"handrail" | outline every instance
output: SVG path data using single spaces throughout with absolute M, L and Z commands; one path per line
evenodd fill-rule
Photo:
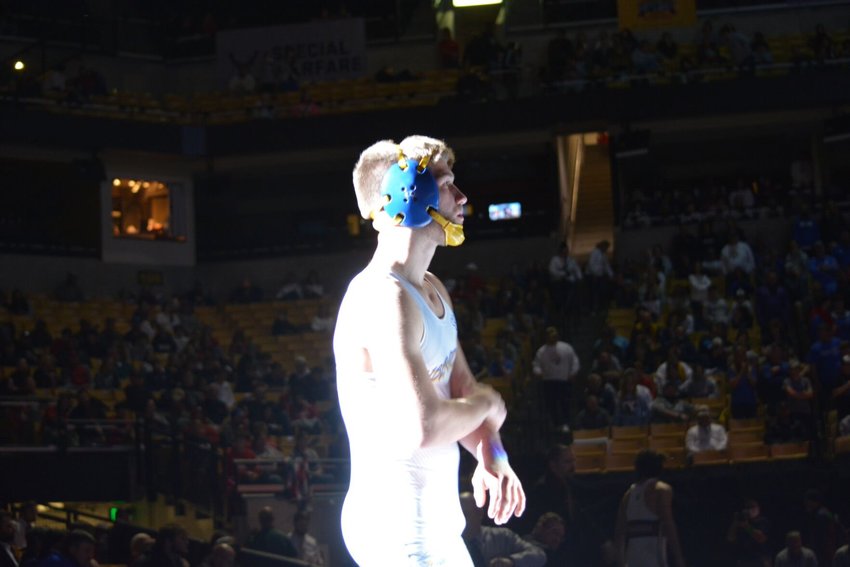
M 260 558 L 269 559 L 274 561 L 278 561 L 284 564 L 293 565 L 301 567 L 313 567 L 317 565 L 303 560 L 270 553 L 246 547 L 241 547 L 240 552 L 248 555 L 252 555 Z

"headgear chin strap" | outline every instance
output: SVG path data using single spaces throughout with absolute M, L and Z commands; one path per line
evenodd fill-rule
M 381 194 L 385 203 L 377 210 L 386 212 L 396 225 L 412 228 L 424 227 L 434 220 L 443 228 L 448 246 L 459 246 L 464 240 L 463 227 L 459 224 L 450 222 L 439 211 L 439 187 L 428 167 L 430 156 L 426 156 L 418 161 L 406 158 L 399 147 L 399 160 L 389 168 L 382 181 Z M 374 211 L 371 216 L 376 216 Z
M 465 238 L 462 225 L 452 222 L 447 219 L 435 209 L 430 209 L 428 212 L 435 222 L 441 225 L 445 234 L 447 246 L 459 246 L 464 242 Z

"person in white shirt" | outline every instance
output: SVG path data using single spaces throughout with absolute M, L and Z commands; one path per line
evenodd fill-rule
M 548 416 L 553 424 L 557 426 L 566 423 L 569 417 L 569 409 L 572 387 L 572 381 L 580 369 L 580 361 L 573 348 L 566 342 L 559 340 L 559 335 L 556 327 L 547 327 L 546 332 L 546 343 L 538 349 L 533 360 L 532 368 L 534 376 L 540 378 L 542 382 L 542 394 L 545 401 Z
M 738 234 L 733 231 L 730 236 L 728 244 L 725 245 L 721 251 L 721 262 L 724 274 L 728 274 L 732 272 L 737 268 L 741 268 L 746 274 L 751 274 L 755 268 L 755 259 L 751 248 L 746 242 L 740 241 Z
M 315 537 L 308 533 L 311 519 L 311 512 L 307 509 L 302 510 L 297 510 L 293 519 L 293 531 L 287 534 L 298 553 L 298 558 L 315 566 L 325 566 L 325 561 L 321 549 Z
M 711 414 L 708 407 L 703 405 L 697 407 L 697 424 L 689 428 L 686 435 L 686 448 L 689 454 L 693 454 L 708 451 L 718 451 L 726 449 L 727 445 L 727 435 L 723 426 L 712 422 Z
M 701 262 L 695 261 L 693 267 L 693 272 L 688 277 L 690 288 L 690 299 L 692 303 L 702 305 L 708 300 L 708 289 L 711 287 L 712 281 L 703 271 Z

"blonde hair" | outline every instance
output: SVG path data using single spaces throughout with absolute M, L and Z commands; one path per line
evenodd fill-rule
M 407 137 L 398 144 L 391 140 L 381 140 L 371 145 L 361 153 L 352 173 L 353 183 L 359 210 L 362 217 L 367 220 L 374 211 L 378 210 L 383 203 L 380 194 L 382 181 L 389 167 L 399 159 L 400 149 L 406 158 L 418 160 L 428 155 L 432 162 L 445 160 L 449 167 L 453 166 L 455 159 L 454 152 L 443 140 L 417 135 Z

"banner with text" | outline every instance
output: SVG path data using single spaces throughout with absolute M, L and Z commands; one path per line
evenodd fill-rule
M 640 30 L 673 27 L 690 27 L 696 25 L 696 0 L 618 0 L 618 13 L 619 25 L 621 29 L 627 28 L 633 30 Z
M 279 85 L 295 81 L 299 84 L 362 77 L 366 71 L 365 25 L 363 19 L 353 18 L 280 26 L 222 31 L 216 35 L 216 49 L 219 78 L 225 85 L 242 70 L 251 73 L 258 85 L 268 84 Z

